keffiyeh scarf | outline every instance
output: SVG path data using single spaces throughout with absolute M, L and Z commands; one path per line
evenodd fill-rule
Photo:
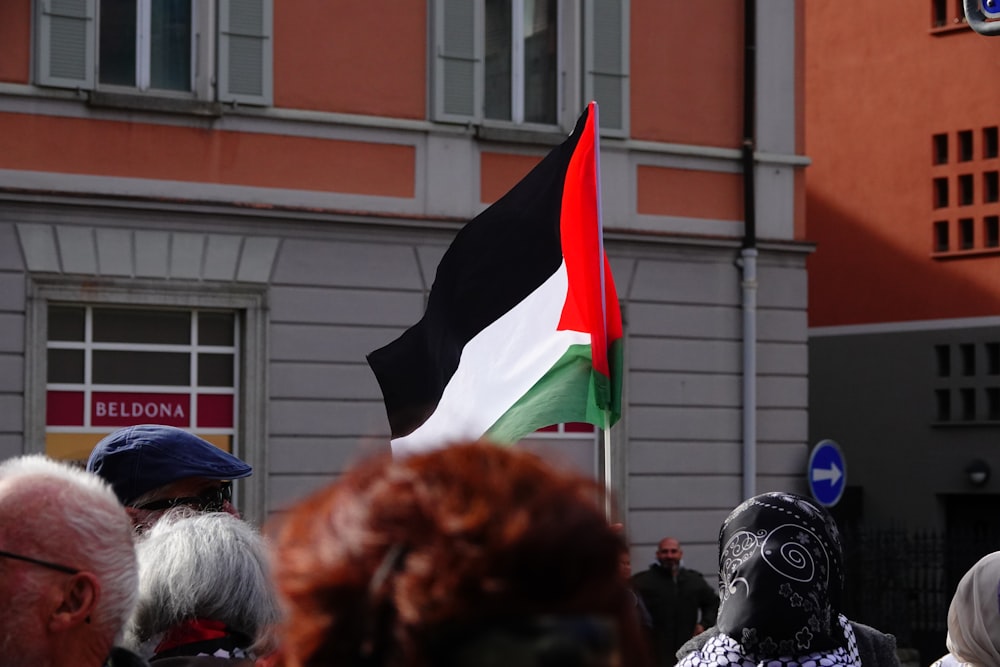
M 685 658 L 679 665 L 738 665 L 743 666 L 860 665 L 854 634 L 848 621 L 839 612 L 843 585 L 842 548 L 837 527 L 830 514 L 806 497 L 788 493 L 768 493 L 753 497 L 736 508 L 721 526 L 719 543 L 720 608 L 717 625 L 719 635 L 711 640 L 699 651 Z
M 838 621 L 844 634 L 845 646 L 826 652 L 814 652 L 803 655 L 779 656 L 767 659 L 759 659 L 755 656 L 745 654 L 742 646 L 733 638 L 725 634 L 719 634 L 707 641 L 701 649 L 687 655 L 678 663 L 677 667 L 835 667 L 862 667 L 856 640 L 852 627 L 845 616 L 839 615 Z

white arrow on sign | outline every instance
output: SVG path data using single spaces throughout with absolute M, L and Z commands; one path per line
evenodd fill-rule
M 842 476 L 842 470 L 837 466 L 836 462 L 831 462 L 829 468 L 817 468 L 813 470 L 812 475 L 813 482 L 825 481 L 829 481 L 831 486 L 836 485 Z

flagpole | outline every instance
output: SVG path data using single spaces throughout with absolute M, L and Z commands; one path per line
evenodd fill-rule
M 613 483 L 612 466 L 612 443 L 610 427 L 610 419 L 609 410 L 603 410 L 604 422 L 602 434 L 603 482 L 606 490 L 605 497 L 605 509 L 606 517 L 609 522 L 615 522 L 613 503 L 613 491 L 614 487 Z
M 604 327 L 603 343 L 607 348 L 607 311 L 604 263 L 603 223 L 600 178 L 600 161 L 599 157 L 600 139 L 599 112 L 597 102 L 593 100 L 590 104 L 593 116 L 592 120 L 594 136 L 594 165 L 597 221 L 599 282 L 601 311 L 601 322 Z M 608 408 L 603 408 L 603 414 L 602 443 L 603 481 L 605 488 L 605 509 L 606 517 L 609 522 L 614 521 L 612 503 L 614 487 L 612 469 L 612 446 L 610 428 L 610 416 Z

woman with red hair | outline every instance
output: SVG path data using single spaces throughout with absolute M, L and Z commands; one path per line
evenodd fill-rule
M 294 506 L 275 528 L 275 574 L 288 611 L 282 638 L 282 660 L 290 667 L 365 665 L 371 667 L 434 667 L 495 664 L 516 667 L 551 665 L 646 665 L 644 647 L 617 564 L 624 540 L 604 519 L 602 489 L 591 480 L 550 467 L 533 454 L 488 444 L 466 443 L 402 459 L 379 457 L 358 465 L 333 484 Z

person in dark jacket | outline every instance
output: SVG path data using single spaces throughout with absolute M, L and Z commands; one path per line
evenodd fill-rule
M 719 542 L 719 570 L 721 602 L 716 626 L 686 643 L 677 654 L 679 667 L 773 667 L 808 665 L 855 667 L 899 667 L 894 637 L 849 620 L 840 612 L 844 578 L 842 548 L 837 527 L 829 512 L 804 496 L 777 492 L 758 495 L 737 506 L 721 526 Z
M 652 619 L 652 636 L 654 653 L 658 666 L 669 667 L 675 664 L 674 654 L 687 640 L 715 623 L 719 602 L 718 597 L 699 572 L 680 566 L 683 553 L 679 541 L 671 537 L 665 537 L 660 541 L 656 554 L 657 561 L 647 570 L 632 577 L 631 586 L 641 597 Z

